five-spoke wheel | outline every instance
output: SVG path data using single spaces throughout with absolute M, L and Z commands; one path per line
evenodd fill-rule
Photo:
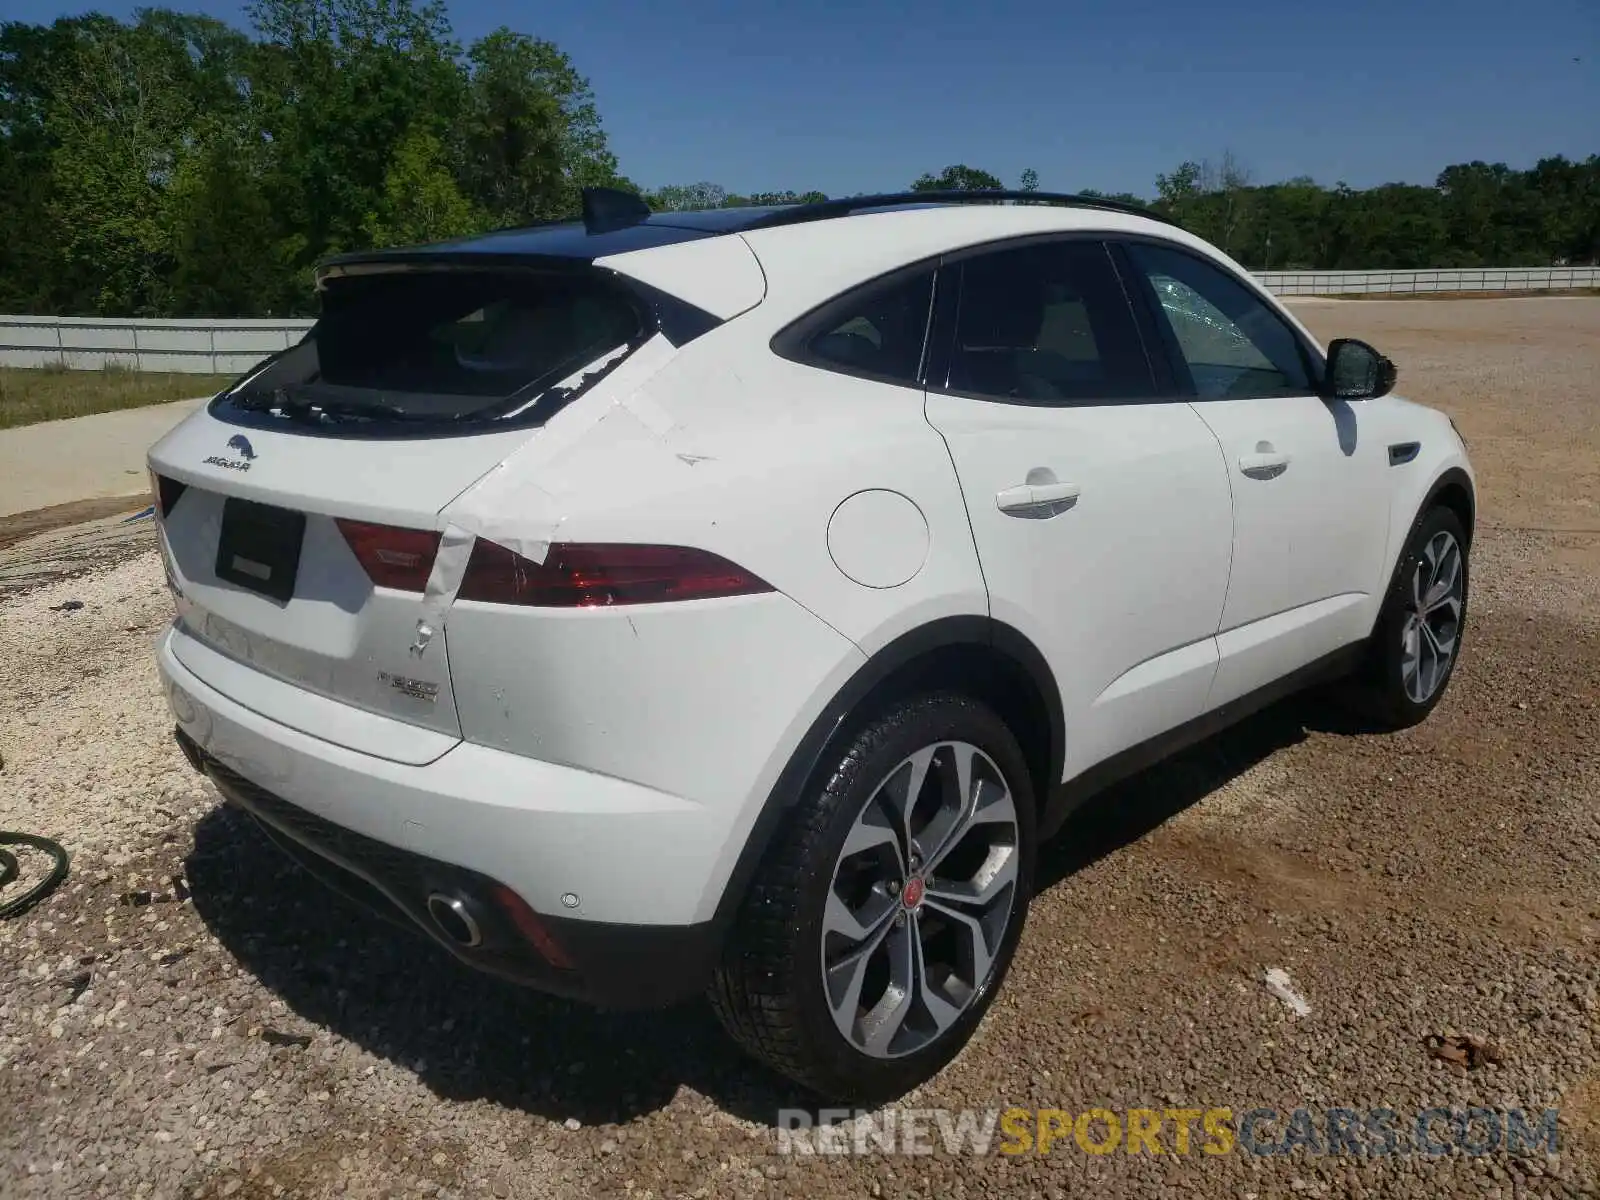
M 1030 894 L 1035 812 L 1032 774 L 1012 731 L 991 709 L 964 695 L 937 693 L 890 701 L 831 749 L 814 788 L 799 801 L 747 894 L 710 996 L 719 1017 L 740 1044 L 792 1078 L 831 1099 L 881 1100 L 902 1094 L 935 1073 L 970 1037 L 1002 981 L 1020 935 Z
M 1446 678 L 1455 653 L 1465 594 L 1463 559 L 1459 543 L 1449 530 L 1439 530 L 1426 542 L 1414 564 L 1410 585 L 1411 606 L 1402 623 L 1402 679 L 1407 695 L 1416 704 L 1428 701 Z
M 1016 899 L 1019 844 L 1016 803 L 1001 771 L 983 751 L 968 742 L 952 741 L 922 747 L 901 761 L 872 792 L 852 826 L 833 869 L 822 925 L 821 969 L 828 1002 L 840 1033 L 865 1054 L 888 1058 L 918 1051 L 952 1027 L 987 980 Z

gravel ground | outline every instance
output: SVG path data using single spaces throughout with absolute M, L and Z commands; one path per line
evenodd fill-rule
M 779 1154 L 776 1113 L 802 1101 L 731 1050 L 703 1006 L 625 1017 L 593 1012 L 474 977 L 421 940 L 343 906 L 301 877 L 187 769 L 171 744 L 148 647 L 170 610 L 152 553 L 0 601 L 0 824 L 61 836 L 76 854 L 70 881 L 39 910 L 0 925 L 0 1196 L 998 1196 L 1004 1194 L 1170 1196 L 1600 1196 L 1600 561 L 1592 489 L 1572 483 L 1596 473 L 1600 300 L 1308 307 L 1319 334 L 1353 331 L 1397 352 L 1407 393 L 1446 407 L 1462 422 L 1486 481 L 1467 648 L 1449 695 L 1429 723 L 1397 736 L 1362 731 L 1315 698 L 1284 704 L 1101 798 L 1045 851 L 1043 883 L 1010 980 L 975 1041 L 950 1068 L 895 1109 L 1029 1107 L 1390 1108 L 1407 1115 L 1433 1105 L 1562 1109 L 1560 1154 L 1373 1158 L 1178 1154 L 1085 1154 L 1069 1142 L 1041 1155 L 807 1156 Z M 1430 1036 L 1488 1038 L 1494 1061 L 1469 1069 L 1430 1055 Z M 1266 968 L 1284 968 L 1312 1011 L 1298 1019 L 1261 984 Z

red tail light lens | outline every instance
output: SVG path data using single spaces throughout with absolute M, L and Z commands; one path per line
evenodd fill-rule
M 771 592 L 771 585 L 710 551 L 674 546 L 629 544 L 552 544 L 544 564 L 535 563 L 497 545 L 480 539 L 475 543 L 459 598 L 513 605 L 552 607 L 583 607 L 665 602 Z
M 440 540 L 439 532 L 407 529 L 337 518 L 336 523 L 350 548 L 375 586 L 415 592 L 423 591 L 432 568 Z

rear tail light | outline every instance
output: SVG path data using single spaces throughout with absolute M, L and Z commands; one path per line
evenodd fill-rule
M 415 530 L 337 518 L 336 523 L 350 548 L 375 586 L 422 593 L 430 575 L 441 536 L 435 531 Z
M 536 563 L 496 544 L 478 538 L 457 597 L 481 602 L 540 607 L 594 607 L 734 596 L 773 591 L 769 584 L 716 554 L 688 547 L 633 544 L 551 544 L 545 563 Z M 440 541 L 439 533 L 338 519 L 339 530 L 375 586 L 422 593 L 431 572 Z
M 149 474 L 152 500 L 158 516 L 165 518 L 170 512 L 187 487 L 185 483 L 163 476 L 150 469 Z
M 551 544 L 545 563 L 535 563 L 500 546 L 480 539 L 476 543 L 458 596 L 464 599 L 515 605 L 546 607 L 592 607 L 725 597 L 773 591 L 770 585 L 729 561 L 707 551 L 677 546 L 629 544 Z

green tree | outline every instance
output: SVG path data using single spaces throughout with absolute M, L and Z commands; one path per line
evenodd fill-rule
M 1149 202 L 1138 196 L 1128 192 L 1108 193 L 1091 188 L 1079 189 L 1077 194 L 1089 198 L 1097 198 L 1114 201 L 1118 203 L 1147 207 Z
M 236 69 L 247 42 L 216 21 L 168 12 L 144 11 L 131 27 L 98 16 L 58 25 L 63 35 L 45 69 L 44 115 L 50 131 L 48 215 L 68 293 L 97 313 L 156 313 L 162 281 L 173 260 L 172 184 L 202 140 L 204 126 L 242 107 Z
M 657 211 L 684 211 L 724 207 L 730 198 L 725 188 L 712 182 L 703 181 L 698 183 L 679 185 L 668 185 L 647 193 L 645 197 L 651 208 Z
M 284 292 L 272 211 L 262 188 L 262 148 L 232 131 L 215 131 L 205 140 L 203 149 L 185 159 L 172 184 L 171 212 L 174 228 L 171 250 L 172 269 L 160 292 L 162 312 L 197 316 L 250 317 L 274 315 L 269 298 Z
M 1203 192 L 1201 181 L 1202 169 L 1199 163 L 1192 161 L 1184 161 L 1170 174 L 1158 174 L 1155 181 L 1157 192 L 1156 206 L 1175 215 L 1192 204 Z
M 248 10 L 262 38 L 254 57 L 253 91 L 263 135 L 272 151 L 263 185 L 280 229 L 278 256 L 284 293 L 272 300 L 278 310 L 308 311 L 312 307 L 311 268 L 328 254 L 370 246 L 373 215 L 385 212 L 387 180 L 401 143 L 418 132 L 445 142 L 463 109 L 466 81 L 443 9 L 436 1 L 419 5 L 410 0 L 257 0 Z
M 1023 170 L 1019 178 L 1018 191 L 1031 192 L 1039 190 L 1039 179 L 1037 171 L 1030 167 Z
M 380 247 L 421 244 L 463 236 L 483 227 L 482 217 L 458 188 L 438 138 L 423 129 L 412 130 L 399 145 L 387 173 L 380 201 L 364 222 L 364 229 L 372 245 Z
M 998 177 L 986 171 L 959 164 L 947 167 L 937 175 L 925 173 L 911 184 L 912 191 L 988 190 L 1003 190 L 1003 185 Z
M 469 81 L 462 135 L 462 181 L 468 195 L 500 226 L 570 215 L 578 211 L 582 186 L 632 186 L 618 176 L 616 159 L 609 149 L 590 85 L 576 70 L 568 57 L 550 42 L 501 28 L 473 44 L 467 55 Z

